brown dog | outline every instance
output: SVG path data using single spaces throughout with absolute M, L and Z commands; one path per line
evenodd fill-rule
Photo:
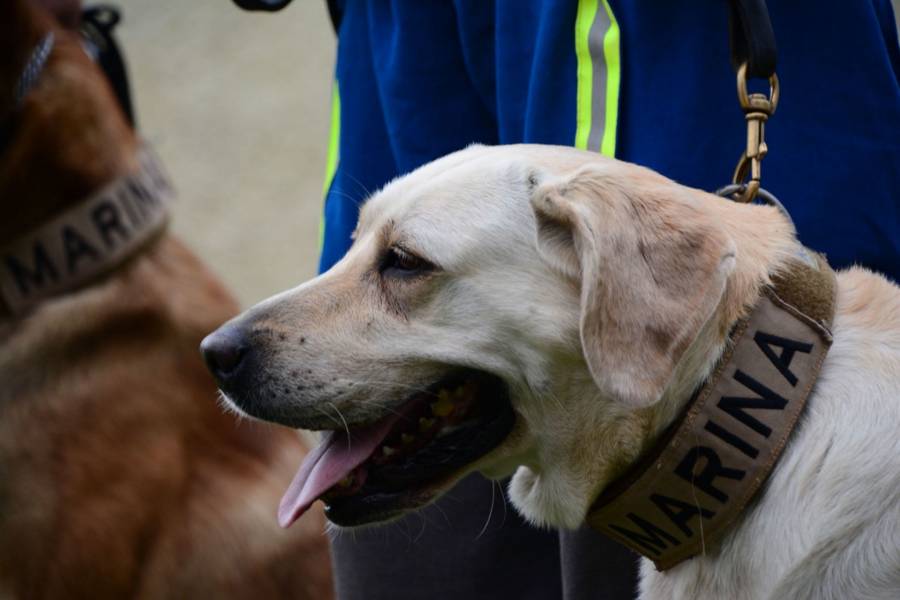
M 314 514 L 289 532 L 278 528 L 273 515 L 278 499 L 304 449 L 293 432 L 248 422 L 237 423 L 216 406 L 215 389 L 196 350 L 202 336 L 236 313 L 236 305 L 216 279 L 173 237 L 162 232 L 116 269 L 73 291 L 47 299 L 23 313 L 0 312 L 0 597 L 39 598 L 331 598 L 330 568 L 321 514 Z M 0 121 L 13 124 L 0 151 L 0 249 L 29 233 L 138 167 L 139 142 L 125 122 L 101 73 L 84 53 L 76 36 L 59 29 L 49 16 L 22 0 L 0 3 Z M 50 30 L 56 42 L 33 87 L 18 106 L 13 91 L 26 63 Z

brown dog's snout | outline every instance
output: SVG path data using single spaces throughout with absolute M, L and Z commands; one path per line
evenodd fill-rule
M 248 361 L 249 347 L 245 336 L 239 327 L 232 324 L 227 324 L 210 334 L 201 342 L 200 350 L 209 369 L 223 390 L 227 391 L 240 386 L 240 380 L 247 370 L 245 365 Z

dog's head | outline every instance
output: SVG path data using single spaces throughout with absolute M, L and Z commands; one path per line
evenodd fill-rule
M 71 0 L 10 0 L 0 4 L 0 211 L 5 216 L 0 221 L 0 243 L 12 240 L 82 200 L 110 181 L 137 168 L 137 140 L 120 109 L 114 94 L 103 73 L 85 52 L 81 37 L 77 32 L 63 28 L 41 5 L 54 9 L 54 13 L 70 22 L 78 11 L 78 2 Z M 52 47 L 24 97 L 17 99 L 15 91 L 29 67 L 31 59 L 49 34 L 53 35 Z
M 721 309 L 735 263 L 735 242 L 714 215 L 724 201 L 674 183 L 645 169 L 565 147 L 475 147 L 443 158 L 387 185 L 363 207 L 352 248 L 330 272 L 259 304 L 206 339 L 202 348 L 229 401 L 243 413 L 294 427 L 329 431 L 319 449 L 310 455 L 284 499 L 280 516 L 286 525 L 320 496 L 326 501 L 330 520 L 346 526 L 381 520 L 428 502 L 473 469 L 498 477 L 517 471 L 511 485 L 513 502 L 533 522 L 577 527 L 602 485 L 634 459 L 711 366 L 733 316 Z M 775 218 L 765 207 L 734 207 L 750 219 Z

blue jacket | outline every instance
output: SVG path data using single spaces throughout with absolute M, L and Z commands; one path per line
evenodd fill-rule
M 586 87 L 578 69 L 603 67 L 605 59 L 618 59 L 618 66 L 606 65 L 607 85 L 601 91 L 594 77 L 595 98 L 618 107 L 606 124 L 607 147 L 617 158 L 645 165 L 684 184 L 710 190 L 727 183 L 744 143 L 745 130 L 735 95 L 734 75 L 728 60 L 727 9 L 725 0 L 483 0 L 346 0 L 342 7 L 336 75 L 340 98 L 340 129 L 337 168 L 327 193 L 321 269 L 329 268 L 347 249 L 359 203 L 389 180 L 470 143 L 500 144 L 524 142 L 575 145 L 579 106 Z M 900 53 L 890 0 L 823 0 L 805 3 L 772 0 L 770 10 L 778 44 L 778 72 L 782 86 L 781 103 L 766 130 L 770 151 L 763 164 L 763 184 L 789 208 L 804 243 L 826 253 L 835 268 L 860 263 L 897 278 L 900 274 Z M 610 8 L 616 28 L 605 43 L 619 47 L 607 55 L 587 47 L 588 67 L 578 53 L 590 31 L 592 4 L 595 20 Z

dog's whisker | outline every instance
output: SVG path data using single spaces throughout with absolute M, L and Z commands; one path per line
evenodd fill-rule
M 331 402 L 326 403 L 333 408 L 338 415 L 340 419 L 343 424 L 345 431 L 347 435 L 347 439 L 348 453 L 351 449 L 351 437 L 350 430 L 348 424 L 346 420 L 341 412 L 335 404 Z
M 382 402 L 371 400 L 366 401 L 373 405 L 380 409 L 387 411 L 395 415 L 400 416 L 404 416 L 401 412 L 394 408 L 386 405 Z
M 353 183 L 357 185 L 364 193 L 364 198 L 368 198 L 373 194 L 368 188 L 362 181 L 352 175 L 353 174 L 346 173 L 344 175 Z M 348 198 L 353 198 L 350 195 L 345 193 Z M 359 199 L 354 199 L 357 201 Z
M 335 537 L 339 537 L 342 533 L 342 529 L 330 521 L 326 520 L 324 529 L 326 534 L 330 535 L 334 535 Z
M 342 425 L 341 421 L 340 421 L 319 406 L 313 406 L 318 412 L 326 417 L 338 426 Z
M 416 537 L 414 538 L 413 543 L 417 543 L 421 538 L 424 534 L 428 522 L 427 515 L 423 511 L 419 511 L 414 513 L 419 517 L 422 523 L 420 530 Z
M 500 525 L 501 529 L 504 525 L 508 515 L 508 502 L 507 498 L 506 493 L 499 481 L 494 481 L 492 480 L 498 491 L 499 491 L 502 502 L 503 512 L 503 516 Z
M 476 541 L 481 538 L 483 534 L 487 531 L 493 514 L 496 492 L 496 486 L 492 485 L 490 486 L 491 490 L 491 502 L 488 516 L 486 520 L 484 525 L 481 530 L 475 538 Z
M 556 394 L 551 390 L 547 390 L 542 394 L 554 402 L 561 412 L 566 412 L 563 404 Z
M 447 514 L 438 503 L 433 504 L 433 505 L 438 512 L 440 512 L 448 526 L 448 527 L 452 526 L 449 518 Z
M 227 414 L 229 414 L 235 417 L 235 425 L 237 426 L 242 422 L 249 419 L 247 415 L 244 412 L 237 408 L 235 404 L 229 400 L 226 394 L 220 390 L 217 390 L 217 404 L 221 410 Z
M 330 193 L 336 196 L 351 200 L 355 202 L 359 201 L 357 197 L 349 193 L 338 190 L 335 190 Z
M 394 381 L 378 380 L 366 380 L 363 385 L 364 387 L 379 386 L 381 390 L 385 390 L 392 391 L 397 389 L 419 393 L 434 395 L 434 392 L 422 386 L 412 385 Z
M 403 525 L 402 533 L 406 538 L 408 547 L 412 545 L 413 539 L 410 530 L 409 518 L 404 520 L 398 522 Z

